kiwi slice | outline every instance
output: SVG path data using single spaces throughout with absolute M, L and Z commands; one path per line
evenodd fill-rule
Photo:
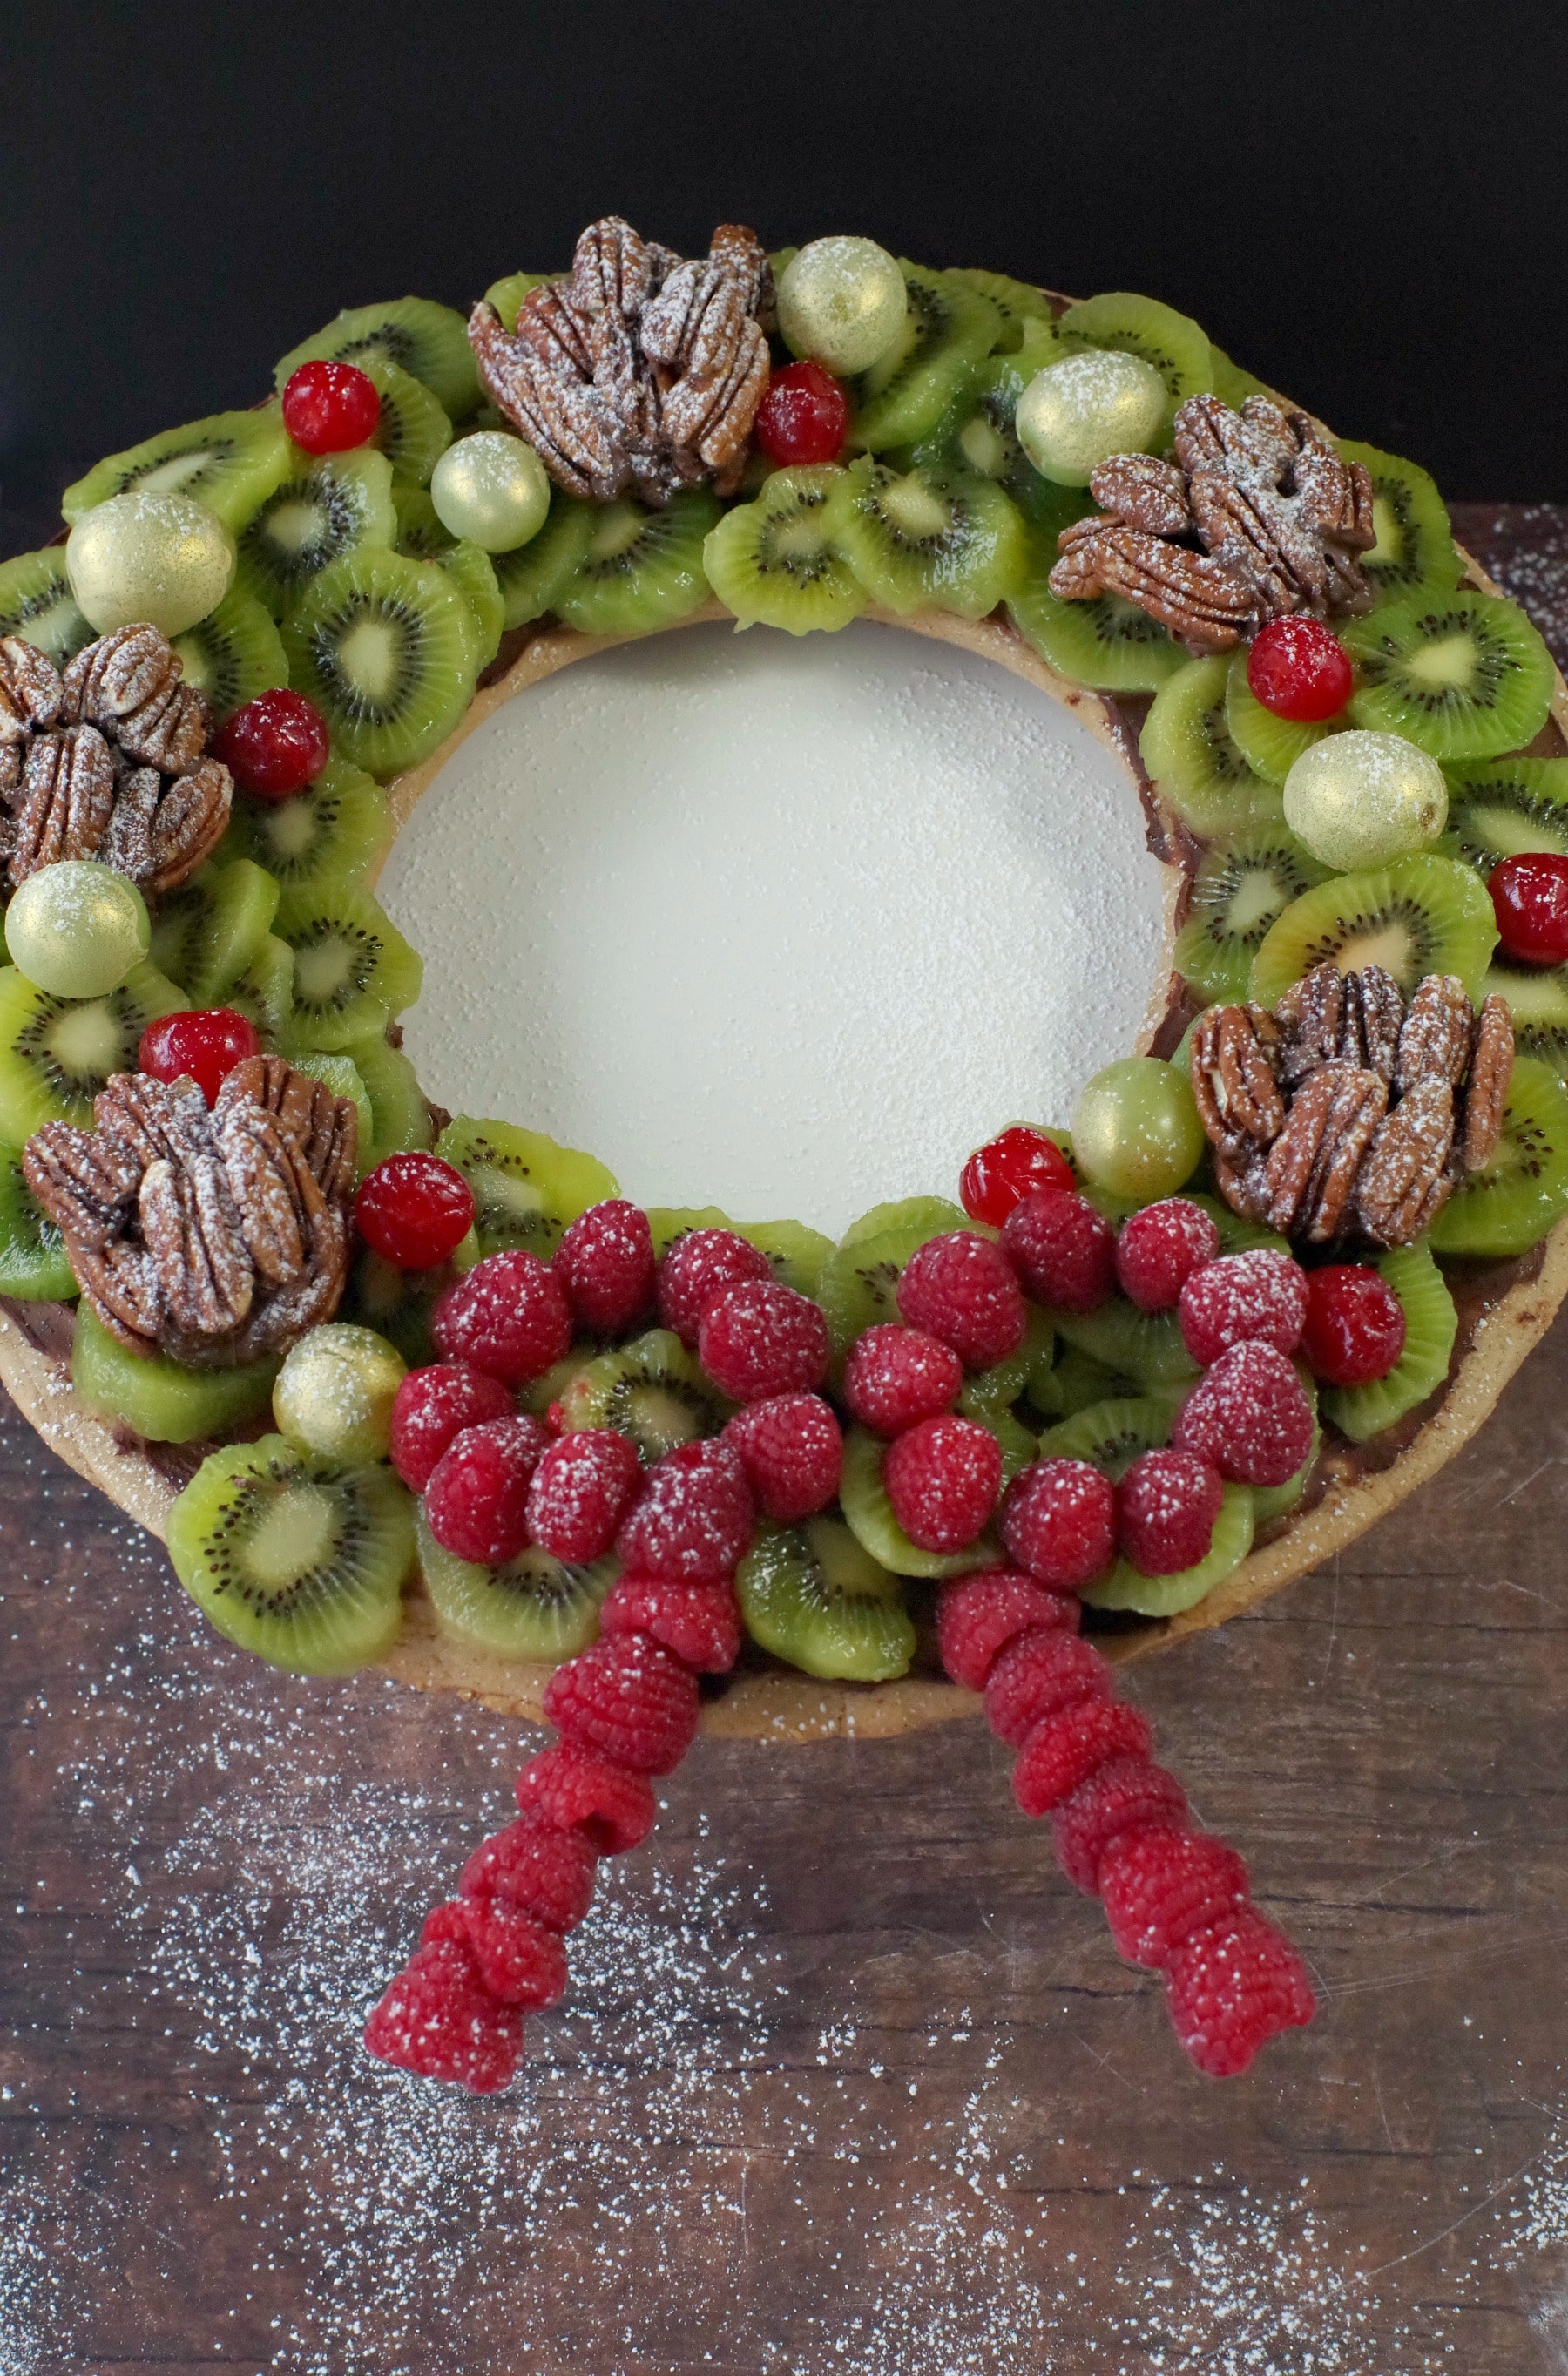
M 279 394 L 299 364 L 316 359 L 345 361 L 369 372 L 377 358 L 392 362 L 422 382 L 437 397 L 453 422 L 464 420 L 481 402 L 481 387 L 464 316 L 452 308 L 423 298 L 406 297 L 399 300 L 347 310 L 284 356 L 275 367 L 274 383 Z
M 1562 1080 L 1568 1083 L 1568 967 L 1546 968 L 1513 963 L 1501 956 L 1487 973 L 1481 987 L 1484 994 L 1500 993 L 1507 1002 L 1513 1020 L 1516 1050 L 1543 1063 Z
M 1014 354 L 1024 345 L 1028 326 L 1035 325 L 1034 338 L 1054 342 L 1053 314 L 1050 300 L 1041 290 L 1005 275 L 978 268 L 954 268 L 945 277 L 977 291 L 995 307 L 1002 319 L 1002 334 L 994 342 L 997 352 Z
M 1016 406 L 1024 389 L 1051 356 L 1031 339 L 1022 353 L 1004 353 L 990 360 L 959 393 L 932 433 L 892 457 L 899 468 L 921 466 L 940 475 L 956 472 L 985 479 L 999 487 L 1035 527 L 1055 534 L 1095 507 L 1087 489 L 1064 488 L 1040 475 L 1028 459 L 1016 435 Z
M 1438 1253 L 1506 1259 L 1526 1253 L 1568 1209 L 1568 1092 L 1550 1066 L 1526 1054 L 1516 1057 L 1503 1113 L 1500 1141 L 1491 1164 L 1461 1182 L 1429 1232 L 1431 1246 Z
M 796 635 L 840 628 L 865 608 L 866 592 L 828 525 L 829 502 L 847 476 L 843 470 L 828 467 L 778 470 L 767 477 L 755 501 L 729 511 L 704 541 L 703 561 L 708 583 L 743 627 L 761 622 Z
M 1206 1002 L 1246 1000 L 1253 958 L 1271 926 L 1289 904 L 1304 891 L 1325 881 L 1331 873 L 1282 822 L 1270 828 L 1261 826 L 1208 847 L 1193 879 L 1188 920 L 1179 934 L 1174 950 L 1175 969 Z
M 78 1293 L 60 1230 L 42 1212 L 27 1183 L 23 1170 L 21 1147 L 0 1146 L 0 1294 L 18 1300 L 70 1300 Z
M 1114 1396 L 1080 1409 L 1043 1433 L 1039 1440 L 1039 1457 L 1077 1459 L 1094 1464 L 1117 1482 L 1139 1455 L 1166 1444 L 1182 1397 L 1178 1391 L 1134 1397 Z
M 1089 1313 L 1053 1311 L 1049 1314 L 1063 1342 L 1092 1356 L 1114 1373 L 1134 1380 L 1143 1392 L 1181 1384 L 1198 1376 L 1200 1366 L 1187 1350 L 1175 1312 L 1146 1313 L 1119 1292 Z
M 1296 898 L 1269 928 L 1253 961 L 1251 996 L 1271 1007 L 1285 989 L 1321 962 L 1334 961 L 1343 973 L 1377 963 L 1396 979 L 1408 997 L 1426 973 L 1457 974 L 1474 1001 L 1498 939 L 1494 910 L 1485 885 L 1469 866 L 1452 859 L 1420 853 L 1395 861 L 1387 867 L 1332 877 Z
M 379 778 L 390 777 L 429 754 L 458 723 L 474 694 L 478 647 L 470 607 L 443 570 L 384 549 L 349 552 L 315 576 L 288 613 L 282 630 L 293 685 L 322 708 L 336 752 Z
M 887 1444 L 858 1426 L 846 1435 L 839 1498 L 844 1520 L 861 1548 L 884 1567 L 899 1575 L 932 1579 L 954 1575 L 998 1562 L 995 1538 L 988 1535 L 961 1552 L 944 1553 L 926 1550 L 916 1545 L 897 1523 L 883 1479 L 883 1461 Z
M 92 1000 L 67 1001 L 39 990 L 12 967 L 0 968 L 0 1143 L 20 1146 L 45 1122 L 61 1119 L 85 1128 L 92 1127 L 92 1100 L 113 1073 L 136 1070 L 140 1039 L 148 1025 L 162 1016 L 189 1009 L 189 998 L 146 959 L 114 990 Z
M 32 553 L 20 555 L 0 565 L 0 636 L 18 636 L 42 650 L 61 668 L 95 633 L 75 602 L 65 564 L 64 544 Z
M 1140 733 L 1140 755 L 1161 793 L 1185 823 L 1201 836 L 1233 834 L 1251 825 L 1283 823 L 1282 795 L 1255 772 L 1229 732 L 1226 707 L 1230 662 L 1221 655 L 1188 660 L 1159 687 Z
M 484 301 L 493 306 L 508 332 L 515 331 L 517 315 L 524 299 L 535 288 L 564 276 L 558 274 L 538 274 L 522 270 L 501 277 L 484 291 Z
M 595 515 L 586 550 L 570 579 L 554 593 L 553 608 L 566 624 L 588 634 L 635 635 L 680 619 L 700 605 L 710 590 L 703 565 L 703 545 L 721 517 L 721 505 L 709 489 L 701 486 L 678 495 L 663 510 L 652 510 L 629 495 L 593 508 Z
M 312 457 L 291 447 L 289 471 L 261 505 L 238 541 L 235 585 L 280 619 L 303 588 L 338 559 L 360 546 L 388 546 L 396 531 L 396 515 L 391 503 L 391 470 L 385 457 L 368 446 L 336 455 Z
M 1372 480 L 1375 544 L 1356 560 L 1382 600 L 1446 593 L 1459 585 L 1464 566 L 1453 541 L 1449 517 L 1434 481 L 1420 466 L 1357 441 L 1339 441 L 1336 449 L 1344 461 L 1362 463 Z
M 410 1059 L 383 1037 L 353 1041 L 344 1052 L 351 1058 L 361 1076 L 369 1103 L 371 1126 L 362 1141 L 362 1158 L 367 1170 L 393 1152 L 433 1149 L 435 1135 L 433 1117 Z
M 1003 1487 L 1038 1456 L 1037 1434 L 1016 1410 L 1039 1366 L 1049 1369 L 1054 1350 L 1055 1331 L 1046 1313 L 1030 1305 L 1024 1341 L 1015 1356 L 968 1380 L 958 1399 L 958 1412 L 990 1430 L 1003 1450 Z
M 1362 1443 L 1396 1422 L 1435 1392 L 1447 1376 L 1459 1323 L 1453 1299 L 1427 1242 L 1391 1249 L 1377 1258 L 1376 1268 L 1403 1305 L 1407 1337 L 1397 1362 L 1384 1378 L 1351 1387 L 1325 1386 L 1322 1391 L 1323 1414 L 1351 1442 Z
M 912 1253 L 931 1237 L 967 1224 L 942 1221 L 932 1228 L 922 1218 L 854 1239 L 847 1238 L 824 1265 L 816 1296 L 828 1318 L 836 1361 L 841 1361 L 853 1341 L 871 1325 L 900 1319 L 896 1299 L 897 1283 Z
M 602 508 L 592 501 L 572 497 L 557 487 L 552 491 L 549 511 L 541 528 L 525 544 L 510 552 L 491 556 L 504 606 L 505 628 L 512 630 L 555 608 L 565 588 L 574 581 L 586 560 Z
M 277 1434 L 211 1453 L 170 1511 L 167 1544 L 178 1577 L 221 1634 L 275 1664 L 306 1674 L 342 1674 L 379 1656 L 398 1635 L 402 1621 L 401 1588 L 414 1552 L 411 1496 L 386 1464 L 351 1467 L 296 1448 Z
M 1212 389 L 1214 378 L 1212 350 L 1206 335 L 1195 322 L 1159 302 L 1128 292 L 1108 292 L 1069 306 L 1056 323 L 1056 336 L 1069 350 L 1087 348 L 1123 351 L 1139 357 L 1158 371 L 1170 393 L 1168 422 L 1181 403 L 1192 395 Z
M 293 951 L 288 944 L 270 933 L 236 981 L 230 985 L 224 995 L 225 1006 L 248 1017 L 267 1047 L 275 1049 L 286 1034 L 292 1010 Z
M 1546 723 L 1554 680 L 1553 663 L 1543 639 L 1519 606 L 1503 598 L 1465 591 L 1390 602 L 1346 624 L 1341 637 L 1357 666 L 1358 684 L 1348 708 L 1357 726 L 1399 733 L 1443 761 L 1495 756 L 1528 743 Z
M 518 1408 L 528 1415 L 545 1419 L 552 1404 L 562 1401 L 574 1381 L 600 1354 L 600 1348 L 584 1342 L 573 1347 L 564 1357 L 540 1376 L 527 1382 L 514 1390 L 514 1399 Z
M 1105 1401 L 1141 1399 L 1139 1382 L 1115 1371 L 1075 1347 L 1060 1344 L 1055 1360 L 1049 1368 L 1038 1367 L 1030 1381 L 1029 1400 L 1043 1418 L 1053 1420 L 1069 1418 Z
M 902 263 L 908 302 L 905 323 L 890 348 L 854 384 L 856 410 L 850 434 L 855 447 L 872 452 L 909 444 L 933 429 L 974 370 L 987 358 L 1005 333 L 1000 309 L 967 279 Z
M 566 1225 L 592 1206 L 619 1194 L 614 1176 L 591 1155 L 562 1146 L 552 1138 L 503 1122 L 458 1115 L 442 1131 L 435 1151 L 460 1170 L 474 1193 L 475 1230 L 482 1253 L 520 1247 L 546 1260 L 554 1253 Z
M 599 1636 L 599 1610 L 620 1573 L 620 1562 L 609 1555 L 587 1566 L 565 1564 L 535 1544 L 496 1568 L 464 1561 L 439 1544 L 432 1534 L 422 1501 L 414 1515 L 417 1562 L 441 1632 L 508 1658 L 554 1663 L 576 1655 Z
M 458 1276 L 458 1265 L 450 1262 L 429 1271 L 404 1271 L 368 1248 L 362 1250 L 351 1272 L 339 1317 L 357 1321 L 391 1341 L 411 1369 L 435 1361 L 438 1356 L 430 1333 L 430 1313 L 440 1293 Z
M 370 443 L 386 457 L 395 479 L 423 488 L 427 486 L 436 462 L 452 441 L 452 421 L 439 400 L 422 382 L 384 354 L 371 354 L 361 365 L 376 387 L 381 399 L 380 418 Z
M 1047 579 L 1056 553 L 1037 548 L 1026 583 L 1008 600 L 1008 613 L 1015 627 L 1047 663 L 1070 682 L 1097 689 L 1124 692 L 1155 692 L 1187 662 L 1188 656 L 1164 627 L 1121 596 L 1108 593 L 1087 600 L 1064 600 L 1051 592 Z
M 736 1407 L 719 1393 L 673 1332 L 656 1328 L 621 1348 L 592 1358 L 572 1377 L 561 1397 L 567 1430 L 608 1427 L 631 1438 L 646 1461 L 655 1460 L 680 1443 L 718 1433 Z
M 1226 671 L 1223 696 L 1226 728 L 1231 743 L 1245 764 L 1270 785 L 1282 785 L 1297 757 L 1326 734 L 1337 730 L 1338 721 L 1299 723 L 1280 718 L 1257 700 L 1246 680 L 1247 653 L 1243 650 L 1220 664 Z
M 262 692 L 288 685 L 288 667 L 276 624 L 264 604 L 244 592 L 232 589 L 208 617 L 172 641 L 183 665 L 184 681 L 208 699 L 219 721 Z
M 473 614 L 476 632 L 475 669 L 481 672 L 496 656 L 505 624 L 505 605 L 492 557 L 470 541 L 461 540 L 438 557 L 437 564 L 460 592 Z
M 660 1259 L 677 1241 L 697 1230 L 716 1229 L 735 1230 L 737 1225 L 717 1206 L 699 1208 L 676 1208 L 651 1206 L 646 1208 L 656 1261 Z
M 253 860 L 237 859 L 209 865 L 162 902 L 152 928 L 150 956 L 153 965 L 188 993 L 196 1008 L 211 1008 L 224 1004 L 224 994 L 254 961 L 269 933 L 280 901 L 278 882 Z
M 915 1630 L 903 1606 L 900 1582 L 867 1552 L 846 1526 L 835 1518 L 818 1517 L 790 1530 L 762 1523 L 737 1571 L 735 1586 L 746 1631 L 762 1648 L 796 1669 L 821 1679 L 873 1682 L 892 1680 L 907 1672 L 916 1648 Z
M 197 500 L 232 530 L 241 530 L 287 476 L 295 457 L 279 410 L 272 404 L 258 410 L 224 412 L 156 435 L 129 449 L 105 458 L 65 491 L 60 508 L 68 526 L 106 500 L 130 491 L 153 494 L 182 494 Z
M 441 560 L 458 541 L 442 521 L 425 487 L 394 481 L 392 497 L 397 522 L 394 550 L 418 560 Z
M 993 481 L 967 473 L 936 474 L 919 468 L 903 475 L 866 457 L 846 470 L 827 507 L 825 527 L 872 598 L 902 615 L 933 605 L 968 618 L 983 617 L 1022 585 L 1029 557 L 1023 517 Z
M 1262 395 L 1277 403 L 1287 402 L 1271 386 L 1240 365 L 1210 340 L 1210 357 L 1213 392 L 1232 410 L 1239 410 L 1249 396 Z
M 1487 876 L 1505 856 L 1545 851 L 1568 857 L 1568 759 L 1516 757 L 1451 765 L 1445 769 L 1449 791 L 1448 826 L 1439 849 L 1473 866 Z
M 331 757 L 309 788 L 280 802 L 255 802 L 241 795 L 235 799 L 221 850 L 223 857 L 245 857 L 267 870 L 288 893 L 362 883 L 384 856 L 392 836 L 391 814 L 386 793 L 371 776 L 343 758 Z
M 1203 1560 L 1183 1571 L 1154 1577 L 1145 1577 L 1124 1555 L 1118 1557 L 1108 1574 L 1081 1593 L 1085 1606 L 1099 1610 L 1133 1612 L 1151 1618 L 1170 1617 L 1195 1605 L 1237 1567 L 1252 1548 L 1255 1521 L 1253 1491 L 1245 1486 L 1226 1484 L 1208 1551 Z
M 1182 1197 L 1209 1214 L 1217 1225 L 1221 1254 L 1256 1250 L 1290 1253 L 1292 1250 L 1287 1237 L 1234 1213 L 1219 1197 L 1185 1187 L 1179 1192 Z
M 71 1367 L 72 1384 L 84 1402 L 100 1413 L 122 1421 L 148 1442 L 182 1443 L 219 1438 L 267 1408 L 281 1360 L 276 1356 L 237 1367 L 199 1370 L 185 1367 L 160 1354 L 133 1354 L 107 1331 L 85 1303 L 77 1310 Z
M 729 1226 L 767 1257 L 778 1280 L 816 1301 L 823 1273 L 836 1251 L 833 1241 L 823 1233 L 791 1219 L 759 1223 L 704 1223 L 700 1226 Z
M 930 1237 L 976 1227 L 958 1205 L 936 1196 L 917 1196 L 876 1205 L 850 1224 L 839 1243 L 846 1248 L 894 1232 L 919 1232 L 910 1237 L 910 1250 Z
M 333 1052 L 385 1031 L 387 1022 L 417 1001 L 422 979 L 422 962 L 369 894 L 351 886 L 327 884 L 287 892 L 279 902 L 275 933 L 293 951 L 293 1012 L 289 1028 L 294 1043 Z
M 355 1105 L 358 1117 L 357 1176 L 362 1179 L 369 1169 L 374 1123 L 371 1102 L 362 1078 L 351 1054 L 297 1049 L 291 1051 L 290 1061 L 296 1069 L 323 1083 L 337 1097 L 347 1099 Z

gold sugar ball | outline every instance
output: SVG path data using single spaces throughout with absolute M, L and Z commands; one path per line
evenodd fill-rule
M 1402 736 L 1380 731 L 1350 730 L 1326 735 L 1305 750 L 1290 767 L 1283 789 L 1287 825 L 1323 863 L 1343 873 L 1369 869 L 1430 848 L 1445 828 L 1448 810 L 1447 784 L 1438 761 Z
M 375 1332 L 353 1324 L 327 1323 L 312 1330 L 287 1354 L 273 1389 L 273 1413 L 280 1432 L 296 1446 L 325 1456 L 356 1462 L 381 1460 L 388 1452 L 393 1405 L 407 1366 L 394 1347 Z

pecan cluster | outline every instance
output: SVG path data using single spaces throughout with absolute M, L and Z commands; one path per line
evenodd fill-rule
M 764 325 L 772 304 L 771 266 L 754 232 L 742 226 L 719 225 L 706 258 L 687 259 L 644 239 L 620 217 L 607 217 L 588 227 L 577 241 L 571 276 L 530 291 L 509 334 L 491 304 L 476 305 L 469 327 L 481 380 L 499 409 L 536 449 L 556 482 L 574 494 L 607 503 L 633 485 L 647 503 L 662 505 L 682 489 L 710 479 L 723 495 L 739 486 L 754 417 L 768 383 L 769 361 Z
M 1316 434 L 1308 416 L 1253 395 L 1237 413 L 1210 394 L 1189 398 L 1174 417 L 1174 461 L 1139 454 L 1114 456 L 1093 471 L 1089 490 L 1103 509 L 1063 531 L 1049 585 L 1062 599 L 1088 599 L 1113 592 L 1142 609 L 1196 653 L 1230 649 L 1273 617 L 1304 612 L 1319 617 L 1366 609 L 1372 594 L 1353 556 L 1374 544 L 1372 481 L 1362 464 L 1343 461 Z
M 207 750 L 212 721 L 205 697 L 184 683 L 182 659 L 157 628 L 143 624 L 123 626 L 86 646 L 61 673 L 43 651 L 15 636 L 0 639 L 0 853 L 12 885 L 60 860 L 99 859 L 156 896 L 174 889 L 196 871 L 226 830 L 233 793 L 230 771 Z
M 135 1354 L 163 1352 L 192 1367 L 220 1368 L 283 1350 L 336 1311 L 345 1283 L 357 1149 L 357 1108 L 276 1055 L 243 1061 L 225 1079 L 211 1112 L 192 1080 L 165 1083 L 146 1075 L 113 1075 L 94 1101 L 95 1131 L 51 1123 L 33 1135 L 24 1150 L 24 1177 L 42 1209 L 60 1230 L 84 1299 L 109 1333 Z
M 1495 1150 L 1515 1055 L 1514 1028 L 1506 1002 L 1493 993 L 1477 1015 L 1456 977 L 1428 975 L 1407 1004 L 1396 981 L 1375 965 L 1346 975 L 1324 963 L 1293 986 L 1270 1012 L 1255 1004 L 1216 1006 L 1201 1016 L 1191 1041 L 1191 1079 L 1224 1197 L 1236 1213 L 1315 1244 L 1358 1235 L 1381 1247 L 1409 1243 L 1430 1227 L 1461 1175 L 1485 1167 Z

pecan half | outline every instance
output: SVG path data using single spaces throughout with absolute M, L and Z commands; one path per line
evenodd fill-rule
M 1403 1093 L 1428 1077 L 1456 1088 L 1468 1069 L 1475 1014 L 1462 982 L 1455 976 L 1429 975 L 1420 982 L 1413 998 L 1399 1040 L 1394 1085 Z
M 14 885 L 58 861 L 92 859 L 98 855 L 108 829 L 115 797 L 114 771 L 109 746 L 95 726 L 88 724 L 56 730 L 36 738 L 28 753 L 13 846 L 6 869 Z
M 52 727 L 60 717 L 65 695 L 61 676 L 45 653 L 18 636 L 0 637 L 0 747 L 24 742 L 30 733 Z
M 1252 599 L 1229 570 L 1207 556 L 1136 529 L 1112 522 L 1091 520 L 1076 524 L 1061 541 L 1066 545 L 1047 579 L 1051 590 L 1061 599 L 1092 599 L 1110 592 L 1134 604 L 1195 650 L 1213 652 L 1234 648 L 1254 621 Z
M 1447 1081 L 1428 1074 L 1417 1080 L 1383 1121 L 1368 1151 L 1356 1191 L 1356 1211 L 1363 1230 L 1374 1242 L 1387 1245 L 1409 1243 L 1431 1225 L 1454 1185 L 1448 1168 L 1455 1133 L 1455 1096 Z
M 1268 1153 L 1265 1175 L 1272 1228 L 1324 1243 L 1339 1234 L 1349 1208 L 1360 1165 L 1387 1107 L 1387 1087 L 1377 1073 L 1365 1068 L 1335 1061 L 1319 1068 L 1294 1094 L 1281 1132 Z
M 1285 1108 L 1275 1069 L 1277 1037 L 1272 1019 L 1261 1010 L 1231 1005 L 1210 1008 L 1195 1025 L 1190 1051 L 1190 1075 L 1194 1098 L 1207 1135 L 1224 1158 L 1237 1164 L 1273 1143 L 1285 1123 Z
M 1469 1060 L 1469 1074 L 1464 1099 L 1464 1127 L 1458 1153 L 1462 1169 L 1471 1171 L 1486 1168 L 1496 1150 L 1516 1051 L 1510 1007 L 1502 996 L 1492 992 L 1484 1002 L 1475 1026 Z

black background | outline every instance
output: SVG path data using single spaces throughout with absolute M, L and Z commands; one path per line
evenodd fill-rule
M 58 489 L 104 451 L 265 391 L 274 358 L 340 307 L 414 291 L 465 304 L 501 271 L 562 266 L 584 220 L 614 208 L 671 245 L 700 248 L 716 219 L 751 220 L 770 245 L 854 229 L 928 263 L 979 263 L 1078 293 L 1131 286 L 1191 311 L 1234 356 L 1336 425 L 1426 462 L 1452 498 L 1568 500 L 1568 194 L 1563 121 L 1568 36 L 1560 5 L 1268 6 L 945 0 L 944 6 L 786 0 L 786 5 L 522 6 L 90 6 L 0 0 L 6 108 L 0 156 L 6 236 L 0 293 L 0 552 L 36 544 L 55 525 Z

